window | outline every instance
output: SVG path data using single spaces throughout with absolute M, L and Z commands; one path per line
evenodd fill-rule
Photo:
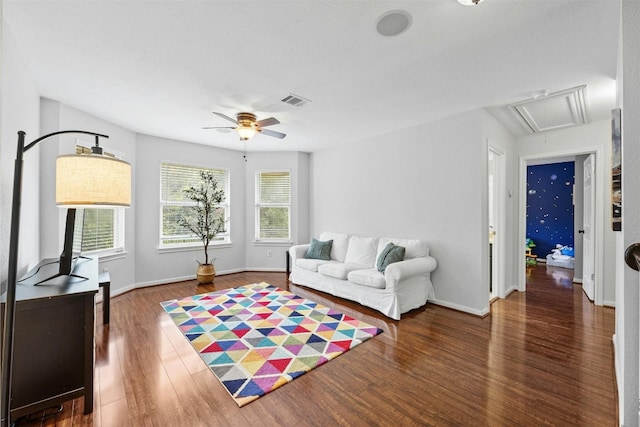
M 290 171 L 259 171 L 256 176 L 256 240 L 290 240 L 290 202 L 291 198 L 290 183 Z
M 75 229 L 75 233 L 82 232 L 81 239 L 74 239 L 75 241 L 80 240 L 80 248 L 81 252 L 86 253 L 103 251 L 124 252 L 125 221 L 124 216 L 124 208 L 119 207 L 115 208 L 86 208 L 77 210 L 76 221 L 82 221 L 81 226 L 77 225 Z M 91 154 L 91 149 L 82 145 L 76 145 L 76 154 Z M 112 153 L 104 152 L 103 155 L 111 157 L 118 157 Z
M 185 196 L 183 190 L 188 187 L 197 185 L 201 181 L 200 172 L 205 171 L 213 172 L 219 185 L 224 189 L 226 198 L 221 205 L 225 213 L 225 219 L 229 219 L 229 174 L 227 170 L 187 166 L 162 162 L 161 167 L 161 190 L 160 201 L 161 209 L 160 216 L 161 220 L 160 229 L 160 248 L 201 245 L 201 240 L 185 227 L 179 225 L 179 220 L 183 217 L 186 210 L 196 204 Z M 218 235 L 210 244 L 230 243 L 229 224 L 225 232 Z

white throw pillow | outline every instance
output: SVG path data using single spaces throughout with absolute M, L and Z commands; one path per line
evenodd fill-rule
M 369 237 L 351 236 L 349 242 L 345 259 L 345 263 L 354 264 L 367 267 L 374 267 L 376 261 L 377 239 Z
M 323 241 L 333 240 L 330 256 L 331 260 L 336 260 L 344 263 L 347 250 L 349 239 L 349 235 L 345 233 L 323 232 L 320 235 L 318 240 Z
M 395 245 L 405 247 L 405 259 L 408 259 L 420 257 L 424 257 L 429 255 L 429 249 L 427 246 L 426 242 L 416 239 L 388 238 L 380 238 L 378 244 L 376 255 L 376 259 L 389 242 Z

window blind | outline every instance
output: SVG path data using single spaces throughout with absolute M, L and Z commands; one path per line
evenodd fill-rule
M 290 206 L 291 194 L 290 171 L 269 171 L 267 172 L 258 172 L 257 175 L 256 239 L 261 240 L 288 240 L 290 235 Z
M 227 218 L 229 214 L 229 174 L 227 170 L 221 169 L 212 169 L 162 162 L 161 167 L 161 219 L 160 246 L 176 246 L 200 243 L 200 239 L 193 235 L 191 231 L 179 224 L 180 220 L 195 203 L 185 196 L 184 189 L 193 186 L 197 186 L 201 181 L 200 171 L 207 171 L 212 173 L 220 188 L 225 189 L 225 200 L 220 204 Z M 227 227 L 227 232 L 217 236 L 212 243 L 229 241 L 229 232 Z

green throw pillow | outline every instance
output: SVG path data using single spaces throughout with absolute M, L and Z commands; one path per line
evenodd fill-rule
M 332 246 L 333 240 L 323 241 L 319 241 L 312 238 L 312 240 L 309 248 L 305 255 L 305 258 L 311 259 L 330 260 L 330 254 Z
M 388 265 L 395 262 L 403 261 L 405 253 L 405 248 L 401 246 L 397 246 L 390 242 L 383 250 L 380 255 L 377 261 L 376 266 L 379 271 L 384 273 L 385 270 Z

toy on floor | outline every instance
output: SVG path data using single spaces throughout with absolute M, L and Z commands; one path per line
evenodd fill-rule
M 546 256 L 547 261 L 547 265 L 560 267 L 572 269 L 574 268 L 574 249 L 569 246 L 558 244 L 556 244 L 556 248 L 552 250 L 552 253 Z
M 537 255 L 533 254 L 532 252 L 532 248 L 536 246 L 532 239 L 528 238 L 526 238 L 525 246 L 526 248 L 526 265 L 528 266 L 532 266 L 537 264 Z

